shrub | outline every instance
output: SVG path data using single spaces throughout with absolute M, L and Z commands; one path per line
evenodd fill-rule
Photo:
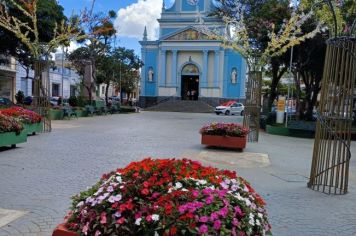
M 18 104 L 23 104 L 25 96 L 23 92 L 24 91 L 19 90 L 16 94 L 15 97 Z
M 149 158 L 138 162 L 133 162 L 126 167 L 104 175 L 98 183 L 86 191 L 81 193 L 73 198 L 72 211 L 66 216 L 66 228 L 75 231 L 80 235 L 264 235 L 270 233 L 270 226 L 268 222 L 263 200 L 242 177 L 237 177 L 235 172 L 203 166 L 197 162 L 185 159 L 181 160 L 169 159 L 153 160 Z
M 70 106 L 74 107 L 78 106 L 78 100 L 76 96 L 70 96 L 68 100 L 68 102 Z
M 244 137 L 248 134 L 249 130 L 248 129 L 243 127 L 242 125 L 234 123 L 220 123 L 214 122 L 204 126 L 200 129 L 200 133 L 202 134 L 209 135 L 230 136 L 237 137 Z
M 2 111 L 0 111 L 0 133 L 9 132 L 14 132 L 17 134 L 19 134 L 23 129 L 23 125 L 16 119 L 12 117 L 2 114 Z

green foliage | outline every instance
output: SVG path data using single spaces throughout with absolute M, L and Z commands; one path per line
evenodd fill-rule
M 70 96 L 68 100 L 69 105 L 73 107 L 76 107 L 78 104 L 78 100 L 76 96 Z
M 24 91 L 19 90 L 16 94 L 15 97 L 18 104 L 23 104 L 23 103 L 25 96 L 23 92 Z

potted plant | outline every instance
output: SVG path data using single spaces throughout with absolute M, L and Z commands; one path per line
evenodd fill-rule
M 22 108 L 22 107 L 21 107 L 16 106 L 1 110 L 1 113 L 5 115 L 17 118 L 17 119 L 23 123 L 24 127 L 24 131 L 29 135 L 36 134 L 34 133 L 42 132 L 43 128 L 43 125 L 42 118 L 40 115 L 33 111 Z
M 23 125 L 16 119 L 12 117 L 2 114 L 0 110 L 0 147 L 8 146 L 15 147 L 17 143 L 22 143 L 27 141 L 27 134 L 23 132 L 21 132 L 23 129 Z
M 138 162 L 132 162 L 126 167 L 104 175 L 99 182 L 87 190 L 73 197 L 72 209 L 65 218 L 65 222 L 57 227 L 52 236 L 96 235 L 191 235 L 267 235 L 271 233 L 263 200 L 243 178 L 237 176 L 235 172 L 202 166 L 200 163 L 186 159 L 179 160 L 171 159 L 152 159 L 148 158 Z
M 249 131 L 248 129 L 239 124 L 233 123 L 220 123 L 214 122 L 204 126 L 199 130 L 202 136 L 201 143 L 208 146 L 232 148 L 242 149 L 246 147 L 246 138 Z

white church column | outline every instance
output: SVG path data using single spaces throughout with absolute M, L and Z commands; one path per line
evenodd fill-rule
M 172 82 L 172 86 L 177 86 L 177 50 L 172 50 L 172 78 L 171 77 Z
M 201 83 L 201 87 L 208 87 L 208 50 L 204 50 L 203 53 L 203 65 L 202 78 L 200 78 Z
M 166 86 L 166 50 L 161 50 L 160 63 L 161 67 L 161 71 L 160 86 Z
M 215 50 L 215 54 L 214 67 L 214 80 L 213 85 L 214 87 L 218 87 L 219 69 L 220 65 L 219 65 L 220 63 L 219 58 L 220 58 L 219 54 L 219 50 Z

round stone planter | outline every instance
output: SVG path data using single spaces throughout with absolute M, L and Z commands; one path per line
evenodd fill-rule
M 61 224 L 57 226 L 53 232 L 52 236 L 77 236 L 79 235 L 75 232 L 68 230 L 65 226 L 65 224 Z
M 208 135 L 202 135 L 201 144 L 209 146 L 218 147 L 230 148 L 239 149 L 244 149 L 246 146 L 246 141 L 247 141 L 246 137 L 234 137 L 228 136 Z
M 16 147 L 16 144 L 23 143 L 27 142 L 27 133 L 24 131 L 21 132 L 21 133 L 17 135 L 15 132 L 10 132 L 0 133 L 0 147 L 5 147 L 7 146 Z

